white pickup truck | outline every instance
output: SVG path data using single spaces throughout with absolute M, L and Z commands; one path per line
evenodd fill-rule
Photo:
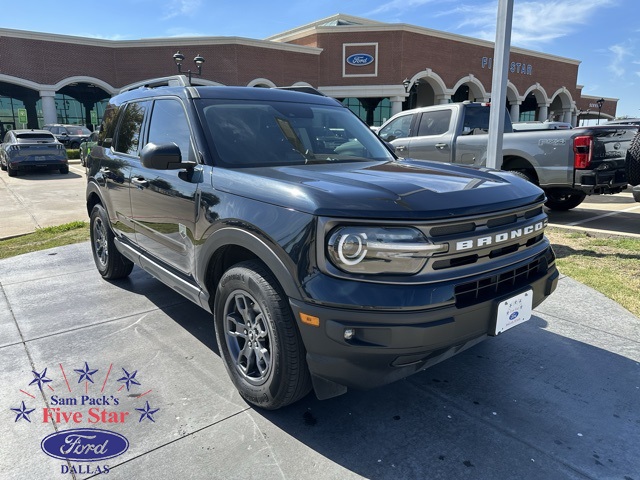
M 564 130 L 545 130 L 514 132 L 508 114 L 505 121 L 501 170 L 510 171 L 533 182 L 545 191 L 547 198 L 546 207 L 557 210 L 568 210 L 579 205 L 587 195 L 617 193 L 627 188 L 628 181 L 625 166 L 626 152 L 638 127 L 621 125 L 605 125 Z M 486 104 L 466 102 L 418 108 L 398 113 L 381 126 L 377 134 L 394 147 L 397 155 L 408 158 L 430 160 L 473 166 L 484 166 L 486 162 L 490 105 Z

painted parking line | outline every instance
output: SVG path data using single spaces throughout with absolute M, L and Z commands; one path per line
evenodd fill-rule
M 585 223 L 604 218 L 620 214 L 637 210 L 640 210 L 640 205 L 636 205 L 622 210 L 614 211 L 604 214 L 589 218 L 574 222 L 566 224 L 566 226 L 576 226 Z

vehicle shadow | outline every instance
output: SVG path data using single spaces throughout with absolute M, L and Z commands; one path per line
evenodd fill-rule
M 529 322 L 425 371 L 386 387 L 366 392 L 349 392 L 344 396 L 320 402 L 312 395 L 285 409 L 273 412 L 254 409 L 255 413 L 302 444 L 350 471 L 367 478 L 515 478 L 524 479 L 557 478 L 635 478 L 640 469 L 640 459 L 626 453 L 640 448 L 638 397 L 638 361 L 547 331 L 547 321 L 534 316 Z M 295 459 L 296 451 L 287 454 Z
M 30 180 L 34 181 L 41 180 L 48 180 L 59 179 L 61 180 L 79 178 L 83 176 L 72 171 L 70 171 L 66 174 L 61 174 L 56 170 L 52 170 L 48 171 L 43 169 L 37 169 L 39 170 L 24 171 L 20 171 L 17 177 L 12 177 L 22 180 Z

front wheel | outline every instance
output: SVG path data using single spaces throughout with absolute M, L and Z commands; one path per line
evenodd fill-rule
M 92 250 L 94 261 L 99 272 L 103 278 L 111 280 L 127 277 L 131 272 L 133 268 L 133 263 L 121 254 L 116 248 L 114 242 L 114 236 L 109 224 L 109 220 L 105 209 L 100 203 L 93 207 L 90 218 L 90 233 Z
M 545 202 L 545 206 L 552 210 L 565 211 L 576 207 L 582 203 L 586 197 L 586 194 L 582 192 L 572 192 L 568 193 L 564 192 L 557 192 L 550 190 L 545 192 L 548 200 Z
M 247 261 L 238 264 L 225 272 L 218 285 L 214 305 L 214 318 L 218 347 L 228 373 L 242 397 L 251 404 L 263 408 L 273 410 L 295 402 L 307 394 L 311 388 L 310 376 L 305 358 L 306 353 L 285 295 L 271 273 L 258 261 Z

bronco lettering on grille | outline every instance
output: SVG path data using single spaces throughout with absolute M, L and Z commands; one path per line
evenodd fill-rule
M 461 251 L 493 245 L 532 235 L 542 231 L 547 225 L 547 219 L 524 227 L 518 228 L 505 232 L 479 237 L 473 239 L 455 242 L 455 251 Z

